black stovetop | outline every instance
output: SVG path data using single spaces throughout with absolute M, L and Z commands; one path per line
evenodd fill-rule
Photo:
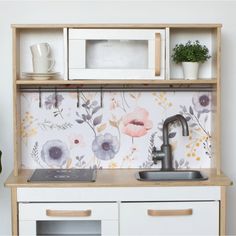
M 28 182 L 43 182 L 41 181 L 50 182 L 66 182 L 64 181 L 71 182 L 94 182 L 96 179 L 96 175 L 97 171 L 94 169 L 36 169 L 28 180 Z

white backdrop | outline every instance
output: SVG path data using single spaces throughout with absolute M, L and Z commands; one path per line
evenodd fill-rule
M 236 1 L 208 1 L 180 1 L 176 0 L 170 1 L 123 1 L 101 1 L 97 0 L 77 1 L 19 1 L 0 1 L 0 106 L 0 148 L 3 152 L 3 171 L 0 177 L 0 235 L 10 235 L 11 227 L 10 190 L 5 188 L 3 184 L 7 177 L 13 169 L 13 142 L 12 119 L 12 71 L 11 30 L 10 25 L 16 23 L 125 23 L 223 23 L 222 36 L 222 144 L 222 170 L 236 183 L 236 161 L 234 149 L 236 145 L 236 124 L 235 120 L 236 114 L 235 104 L 236 98 L 236 77 L 236 15 Z M 236 226 L 235 222 L 236 214 L 236 186 L 228 187 L 227 228 L 227 234 L 236 235 Z

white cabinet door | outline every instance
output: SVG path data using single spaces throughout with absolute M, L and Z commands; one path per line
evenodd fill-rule
M 19 235 L 73 235 L 71 234 L 80 235 L 94 235 L 111 236 L 111 235 L 118 236 L 118 203 L 19 203 Z
M 210 201 L 208 202 L 163 202 L 155 203 L 157 202 L 135 203 L 121 203 L 120 216 L 120 236 L 128 236 L 135 235 L 133 236 L 164 235 L 199 235 L 219 235 L 219 201 Z
M 165 30 L 163 29 L 114 29 L 69 29 L 69 79 L 75 79 L 165 79 Z

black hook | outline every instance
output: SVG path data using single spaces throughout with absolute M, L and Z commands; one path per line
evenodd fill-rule
M 81 107 L 80 106 L 80 96 L 79 91 L 80 93 L 79 88 L 77 88 L 77 108 Z
M 55 94 L 54 92 L 55 96 L 55 105 L 54 103 L 56 109 L 57 107 L 58 109 L 58 102 L 57 91 L 57 87 L 55 87 Z
M 41 87 L 39 87 L 39 108 L 43 107 L 42 106 L 42 97 L 41 94 L 42 96 L 41 91 Z
M 101 86 L 100 91 L 100 106 L 102 109 L 103 105 L 103 90 Z

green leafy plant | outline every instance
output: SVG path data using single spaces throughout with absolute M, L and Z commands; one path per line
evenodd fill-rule
M 201 45 L 199 41 L 197 40 L 194 42 L 188 41 L 185 45 L 183 44 L 176 44 L 176 45 L 173 49 L 173 55 L 171 56 L 174 62 L 178 64 L 178 63 L 185 62 L 200 62 L 202 63 L 208 60 L 211 56 L 209 55 L 209 51 L 207 47 L 205 45 Z

